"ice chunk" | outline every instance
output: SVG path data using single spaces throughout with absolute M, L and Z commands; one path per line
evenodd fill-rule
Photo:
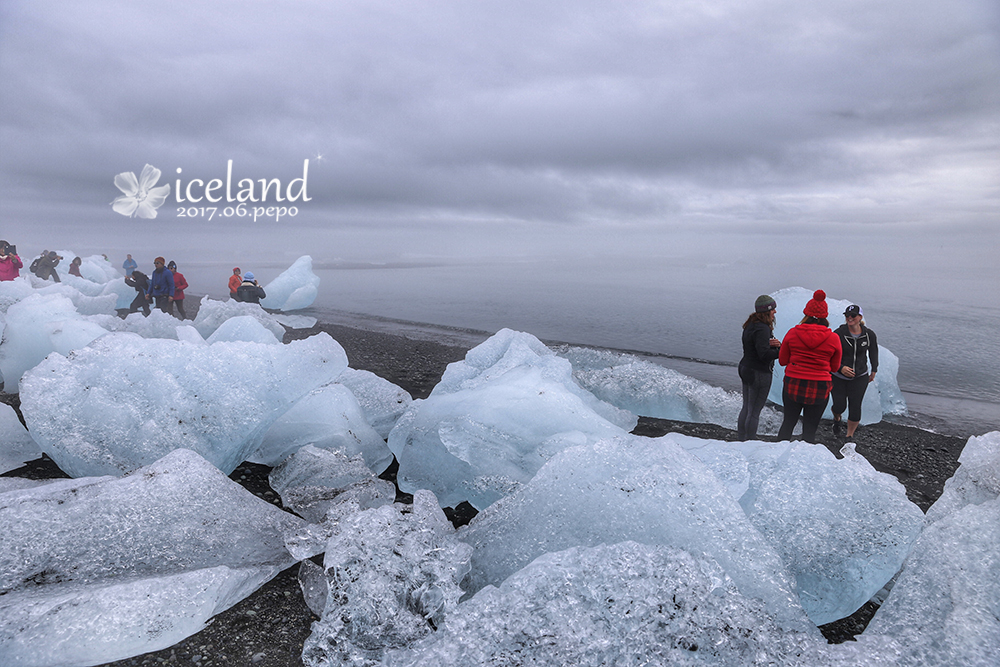
M 308 329 L 314 327 L 317 322 L 317 318 L 308 316 L 279 313 L 273 315 L 275 320 L 284 326 L 293 329 Z
M 22 275 L 10 281 L 0 281 L 0 313 L 6 313 L 10 306 L 19 301 L 34 293 L 34 289 L 28 275 Z
M 86 317 L 88 321 L 95 323 L 110 332 L 130 332 L 138 334 L 145 338 L 164 338 L 178 340 L 177 329 L 182 326 L 190 328 L 190 325 L 182 325 L 177 318 L 156 308 L 152 308 L 149 317 L 145 316 L 140 312 L 131 313 L 124 319 L 114 315 L 97 315 Z
M 284 334 L 284 328 L 258 304 L 238 302 L 233 300 L 217 301 L 205 296 L 200 303 L 198 312 L 193 325 L 206 340 L 225 322 L 231 318 L 242 316 L 248 316 L 254 318 L 272 333 L 279 340 L 283 340 Z
M 395 487 L 391 482 L 376 478 L 360 456 L 350 458 L 342 452 L 328 450 L 306 445 L 289 457 L 269 474 L 270 487 L 279 494 L 285 507 L 294 511 L 308 521 L 315 523 L 324 521 L 332 511 L 339 515 L 345 512 L 339 506 L 348 505 L 350 511 L 365 510 L 393 503 L 396 495 Z
M 257 448 L 271 424 L 309 391 L 336 378 L 348 364 L 342 347 L 325 333 L 282 346 L 242 342 L 220 342 L 213 345 L 195 345 L 166 339 L 144 339 L 132 333 L 110 333 L 66 358 L 54 354 L 26 375 L 22 384 L 22 410 L 34 440 L 69 475 L 121 474 L 151 463 L 177 447 L 192 448 L 228 474 Z
M 329 383 L 312 391 L 281 416 L 271 425 L 259 447 L 251 457 L 251 461 L 271 466 L 277 465 L 302 446 L 309 444 L 325 449 L 340 451 L 349 456 L 362 455 L 368 467 L 376 473 L 382 473 L 392 462 L 392 454 L 382 437 L 368 424 L 354 395 L 349 389 L 339 383 Z
M 461 594 L 459 583 L 467 571 L 471 547 L 456 540 L 453 529 L 430 492 L 417 491 L 412 506 L 390 505 L 344 517 L 337 525 L 337 532 L 328 543 L 324 562 L 328 591 L 322 619 L 314 624 L 312 633 L 305 643 L 302 660 L 307 667 L 378 664 L 385 649 L 407 646 L 439 626 L 454 609 Z
M 734 429 L 742 404 L 742 396 L 708 384 L 630 354 L 567 346 L 557 349 L 560 355 L 570 360 L 573 366 L 573 377 L 585 388 L 601 399 L 618 407 L 643 416 L 699 423 L 712 423 Z M 781 423 L 781 414 L 766 406 L 760 416 L 760 433 L 776 433 Z
M 368 371 L 347 368 L 337 381 L 351 390 L 358 402 L 368 422 L 383 439 L 387 438 L 395 424 L 412 402 L 410 394 L 400 387 Z
M 824 446 L 805 443 L 729 443 L 671 434 L 666 436 L 703 460 L 725 480 L 733 480 L 737 471 L 746 470 L 745 490 L 736 497 L 752 523 L 771 543 L 796 579 L 800 602 L 812 621 L 819 626 L 851 615 L 888 582 L 897 571 L 923 527 L 924 517 L 919 508 L 907 499 L 904 488 L 893 476 L 876 471 L 850 444 L 843 448 L 844 459 L 838 459 Z M 743 466 L 733 465 L 736 457 L 743 459 Z M 740 487 L 727 484 L 732 490 Z
M 5 403 L 0 403 L 0 473 L 11 471 L 21 467 L 24 463 L 41 457 L 42 452 L 22 424 L 13 408 Z
M 242 341 L 266 344 L 281 344 L 280 340 L 273 332 L 266 328 L 255 318 L 244 315 L 230 318 L 224 322 L 207 338 L 209 344 L 221 341 Z
M 261 300 L 261 305 L 266 308 L 274 310 L 289 311 L 310 307 L 317 297 L 320 278 L 312 272 L 312 257 L 307 255 L 299 258 L 287 269 L 264 287 L 267 297 Z
M 529 480 L 547 460 L 566 446 L 589 443 L 626 432 L 635 426 L 636 417 L 597 399 L 574 382 L 569 361 L 557 356 L 532 335 L 504 329 L 467 353 L 465 360 L 450 364 L 427 400 L 414 401 L 389 435 L 389 446 L 399 462 L 397 481 L 401 489 L 408 492 L 422 488 L 431 489 L 445 506 L 454 506 L 465 500 L 480 510 Z
M 816 631 L 798 604 L 794 583 L 773 547 L 753 528 L 740 506 L 706 466 L 668 438 L 651 439 L 634 436 L 624 436 L 585 446 L 569 448 L 556 455 L 521 489 L 482 511 L 458 536 L 475 547 L 468 589 L 473 592 L 487 585 L 499 585 L 504 579 L 543 553 L 559 551 L 575 546 L 594 546 L 632 540 L 648 544 L 670 546 L 713 558 L 723 567 L 743 595 L 762 600 L 768 612 L 788 629 Z
M 285 536 L 305 526 L 303 521 L 251 495 L 193 452 L 178 449 L 156 463 L 122 478 L 93 478 L 59 481 L 29 489 L 0 494 L 0 665 L 94 665 L 164 648 L 202 629 L 209 618 L 239 601 L 294 561 L 283 545 Z
M 899 365 L 898 356 L 879 344 L 879 368 L 873 385 L 869 385 L 862 403 L 862 425 L 880 422 L 883 414 L 906 414 L 906 404 L 897 382 L 897 376 Z M 812 297 L 814 291 L 799 287 L 793 287 L 780 290 L 771 294 L 778 306 L 774 336 L 782 340 L 786 333 L 802 319 L 803 308 Z M 837 328 L 843 319 L 841 313 L 853 302 L 829 298 L 826 298 L 830 315 L 829 320 L 833 329 Z M 768 399 L 782 406 L 782 390 L 784 371 L 780 364 L 775 363 L 772 383 Z M 823 416 L 828 419 L 833 419 L 829 404 Z
M 544 554 L 508 578 L 497 588 L 487 587 L 446 617 L 444 628 L 420 641 L 411 649 L 389 651 L 383 664 L 395 667 L 465 667 L 471 665 L 524 665 L 559 667 L 570 665 L 699 665 L 742 667 L 749 665 L 785 665 L 791 656 L 822 655 L 827 643 L 814 632 L 786 632 L 756 599 L 745 597 L 716 561 L 667 546 L 625 542 Z
M 85 319 L 77 310 L 72 301 L 66 295 L 34 293 L 11 305 L 6 312 L 3 344 L 0 348 L 0 368 L 5 380 L 5 390 L 10 393 L 18 392 L 18 383 L 25 371 L 34 367 L 53 351 L 66 355 L 72 350 L 82 348 L 97 338 L 108 333 L 106 329 Z
M 928 522 L 936 521 L 967 505 L 973 504 L 977 505 L 996 499 L 1000 494 L 1000 431 L 994 431 L 981 436 L 969 438 L 959 458 L 960 465 L 951 478 L 946 481 L 942 495 L 938 499 L 929 509 L 926 517 Z
M 886 601 L 878 611 L 863 635 L 894 637 L 902 648 L 895 664 L 901 667 L 922 667 L 926 665 L 958 665 L 973 667 L 991 667 L 997 664 L 1000 645 L 1000 498 L 967 505 L 941 517 L 925 529 L 904 564 L 903 570 Z

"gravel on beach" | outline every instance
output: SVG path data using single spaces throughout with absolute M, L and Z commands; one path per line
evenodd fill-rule
M 286 570 L 237 605 L 214 617 L 202 631 L 167 649 L 107 664 L 115 666 L 162 665 L 300 667 L 303 643 L 311 631 L 311 623 L 319 619 L 307 608 L 297 582 L 297 565 Z M 896 476 L 905 487 L 909 498 L 925 511 L 941 493 L 945 482 L 953 473 L 966 440 L 884 421 L 878 424 L 861 427 L 856 434 L 857 451 L 868 459 L 876 469 Z M 326 331 L 344 347 L 352 368 L 371 371 L 407 390 L 415 398 L 426 398 L 449 363 L 465 358 L 466 348 L 410 339 L 402 336 L 322 323 L 309 329 L 289 330 L 285 342 Z M 702 438 L 736 441 L 736 431 L 712 424 L 699 424 L 641 417 L 634 434 L 653 437 L 675 432 Z M 280 506 L 280 500 L 268 485 L 269 467 L 244 463 L 229 476 L 261 498 Z M 864 629 L 877 607 L 870 602 L 852 616 L 820 628 L 830 642 L 846 641 Z M 40 479 L 66 476 L 45 456 L 5 475 Z M 836 454 L 842 445 L 829 422 L 822 423 L 817 438 Z M 17 407 L 17 395 L 0 394 L 0 399 Z

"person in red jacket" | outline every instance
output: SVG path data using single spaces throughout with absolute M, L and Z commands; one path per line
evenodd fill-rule
M 186 315 L 184 309 L 184 289 L 190 287 L 183 275 L 177 271 L 177 265 L 172 259 L 166 267 L 172 272 L 174 277 L 175 291 L 173 302 L 177 309 L 181 320 L 186 320 Z
M 778 362 L 786 368 L 782 396 L 783 400 L 784 418 L 778 434 L 779 440 L 789 440 L 801 413 L 803 425 L 802 438 L 813 444 L 819 422 L 827 404 L 832 386 L 831 374 L 840 368 L 842 352 L 839 336 L 829 328 L 826 294 L 823 290 L 817 290 L 802 312 L 805 316 L 800 323 L 788 331 L 779 349 Z
M 19 277 L 19 269 L 23 267 L 23 263 L 13 247 L 4 240 L 0 240 L 0 281 L 9 281 Z
M 233 275 L 230 276 L 228 284 L 230 292 L 230 296 L 231 300 L 238 300 L 237 291 L 243 280 L 240 274 L 240 268 L 236 266 L 233 270 Z

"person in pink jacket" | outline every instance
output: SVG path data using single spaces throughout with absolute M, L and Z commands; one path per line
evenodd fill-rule
M 0 281 L 9 281 L 19 277 L 19 269 L 24 266 L 18 255 L 5 240 L 0 240 Z
M 780 346 L 778 360 L 781 366 L 786 367 L 782 394 L 784 417 L 778 435 L 779 440 L 789 440 L 801 413 L 803 426 L 802 438 L 813 444 L 820 419 L 827 404 L 832 386 L 831 374 L 840 368 L 842 350 L 839 337 L 829 327 L 826 295 L 823 290 L 817 290 L 802 312 L 805 316 L 798 325 L 789 330 Z

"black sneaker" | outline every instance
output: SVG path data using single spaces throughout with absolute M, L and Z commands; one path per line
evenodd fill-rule
M 840 435 L 841 432 L 844 431 L 844 425 L 842 420 L 834 420 L 832 428 L 835 435 Z

